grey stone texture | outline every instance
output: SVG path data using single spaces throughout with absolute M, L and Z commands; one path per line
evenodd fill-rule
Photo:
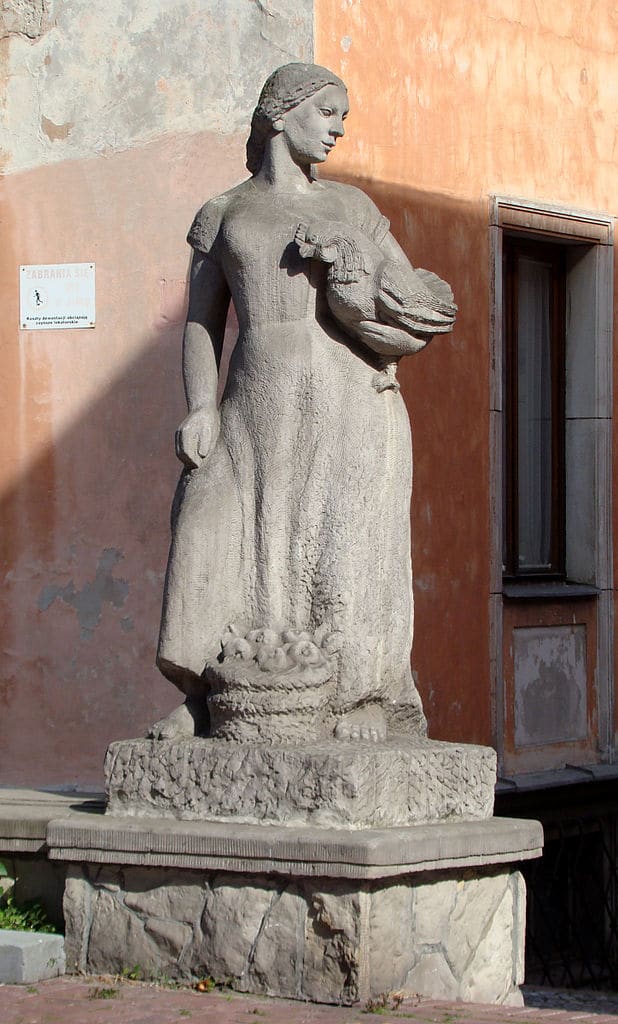
M 394 358 L 390 346 L 381 347 L 376 336 L 376 349 L 384 358 L 384 366 L 372 381 L 376 390 L 399 389 L 396 377 L 397 362 L 401 355 L 417 353 L 435 334 L 450 332 L 453 327 L 457 310 L 450 286 L 431 272 L 384 257 L 382 250 L 365 235 L 348 224 L 323 220 L 299 225 L 295 239 L 303 258 L 320 260 L 328 266 L 326 293 L 328 305 L 335 320 L 349 334 L 364 343 L 369 321 L 402 328 L 401 349 Z
M 288 875 L 296 877 L 316 876 L 360 881 L 451 869 L 484 868 L 540 856 L 543 839 L 542 827 L 536 822 L 514 819 L 446 822 L 403 828 L 351 830 L 196 821 L 131 817 L 85 816 L 83 820 L 61 819 L 50 823 L 47 835 L 50 858 L 55 861 L 185 868 Z
M 0 788 L 0 854 L 26 854 L 44 853 L 47 827 L 50 820 L 59 817 L 64 818 L 87 811 L 104 810 L 104 794 L 97 792 L 50 792 L 21 788 Z
M 0 930 L 0 984 L 31 984 L 63 974 L 65 969 L 64 937 L 59 935 L 31 932 Z
M 118 815 L 170 816 L 187 819 L 215 819 L 242 822 L 309 824 L 337 828 L 368 828 L 405 825 L 438 820 L 487 818 L 492 815 L 496 758 L 492 748 L 432 741 L 420 736 L 412 741 L 395 740 L 376 743 L 344 743 L 333 740 L 312 746 L 285 744 L 243 744 L 214 739 L 117 741 L 109 747 L 105 768 L 109 814 Z
M 157 664 L 194 706 L 209 710 L 209 736 L 230 741 L 311 744 L 337 738 L 343 742 L 426 735 L 426 723 L 410 669 L 413 617 L 410 528 L 412 456 L 408 415 L 395 378 L 398 360 L 425 347 L 434 334 L 451 330 L 457 310 L 449 286 L 428 271 L 415 271 L 370 197 L 348 184 L 315 178 L 315 166 L 324 162 L 342 134 L 349 106 L 346 86 L 332 71 L 315 65 L 292 63 L 277 69 L 266 81 L 254 112 L 247 150 L 250 178 L 206 203 L 197 213 L 188 235 L 193 254 L 182 362 L 188 413 L 176 432 L 176 452 L 185 467 L 176 493 Z M 226 316 L 232 302 L 240 328 L 225 374 L 219 380 Z M 155 727 L 154 738 L 178 739 L 179 718 Z M 183 724 L 205 717 L 197 712 Z
M 542 831 L 538 823 L 503 818 L 362 831 L 85 815 L 83 822 L 72 818 L 49 823 L 49 855 L 68 864 L 64 903 L 68 970 L 113 973 L 138 964 L 146 976 L 190 979 L 208 975 L 241 991 L 336 1003 L 354 1004 L 393 989 L 468 1001 L 516 1002 L 523 971 L 525 889 L 512 863 L 540 855 Z
M 130 964 L 139 965 L 146 976 L 165 976 L 187 980 L 208 975 L 238 990 L 323 1002 L 352 1004 L 372 998 L 385 991 L 415 992 L 440 998 L 499 1003 L 516 1001 L 521 981 L 525 890 L 519 873 L 508 868 L 403 876 L 389 881 L 355 881 L 192 871 L 184 869 L 80 865 L 70 866 L 64 904 L 67 927 L 67 963 L 70 971 L 114 974 Z

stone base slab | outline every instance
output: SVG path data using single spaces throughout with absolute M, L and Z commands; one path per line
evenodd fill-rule
M 527 820 L 493 818 L 485 821 L 440 823 L 395 829 L 341 830 L 283 826 L 263 826 L 222 823 L 84 815 L 82 823 L 74 818 L 53 820 L 47 830 L 48 855 L 51 860 L 160 867 L 167 866 L 198 869 L 369 880 L 387 878 L 403 874 L 487 866 L 540 857 L 544 837 L 539 823 Z
M 277 827 L 91 817 L 81 825 L 72 820 L 51 822 L 47 833 L 51 857 L 69 861 L 64 903 L 68 970 L 111 974 L 139 966 L 144 977 L 166 977 L 189 981 L 207 975 L 240 991 L 340 1004 L 362 1003 L 388 990 L 470 1002 L 517 1003 L 523 975 L 525 889 L 520 874 L 507 863 L 540 855 L 543 831 L 536 822 L 501 819 L 361 832 Z
M 45 853 L 45 846 L 47 825 L 52 818 L 68 817 L 75 813 L 79 814 L 86 810 L 104 809 L 104 794 L 97 792 L 48 792 L 23 788 L 2 788 L 0 792 L 0 856 L 24 853 Z
M 109 812 L 115 816 L 149 816 L 187 819 L 319 826 L 323 828 L 381 828 L 452 819 L 487 819 L 492 814 L 496 768 L 495 752 L 491 748 L 418 739 L 399 739 L 378 743 L 343 743 L 334 741 L 312 746 L 244 744 L 214 739 L 172 741 L 139 739 L 112 743 L 107 752 L 105 770 Z

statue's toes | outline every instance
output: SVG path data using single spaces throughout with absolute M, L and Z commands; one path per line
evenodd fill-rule
M 386 722 L 382 708 L 374 703 L 356 709 L 341 718 L 336 725 L 334 733 L 336 739 L 342 741 L 382 742 L 386 737 Z
M 146 738 L 158 740 L 174 740 L 195 737 L 195 718 L 185 703 L 173 710 L 171 714 L 153 724 L 146 734 Z

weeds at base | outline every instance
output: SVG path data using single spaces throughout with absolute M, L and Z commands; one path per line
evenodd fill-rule
M 22 904 L 17 904 L 14 899 L 13 890 L 8 890 L 0 900 L 0 929 L 39 932 L 56 934 L 58 930 L 50 921 L 42 905 L 36 901 L 27 901 Z
M 144 976 L 142 969 L 139 965 L 136 965 L 132 968 L 124 967 L 118 975 L 119 980 L 142 981 Z
M 362 1011 L 363 1013 L 372 1014 L 384 1014 L 388 1012 L 396 1011 L 401 1005 L 404 1000 L 404 994 L 400 992 L 392 992 L 388 991 L 379 994 L 375 999 L 369 999 L 366 1003 Z
M 92 1000 L 97 999 L 107 1000 L 116 998 L 118 995 L 118 990 L 114 988 L 97 986 L 90 991 L 87 997 Z

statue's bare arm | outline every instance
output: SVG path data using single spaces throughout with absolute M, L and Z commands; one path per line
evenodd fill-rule
M 217 407 L 217 383 L 230 297 L 229 289 L 221 269 L 212 261 L 196 251 L 193 258 L 190 277 L 189 306 L 183 341 L 183 376 L 189 414 L 180 425 L 176 433 L 176 454 L 190 468 L 195 468 L 210 454 L 216 443 L 219 430 L 219 415 Z

